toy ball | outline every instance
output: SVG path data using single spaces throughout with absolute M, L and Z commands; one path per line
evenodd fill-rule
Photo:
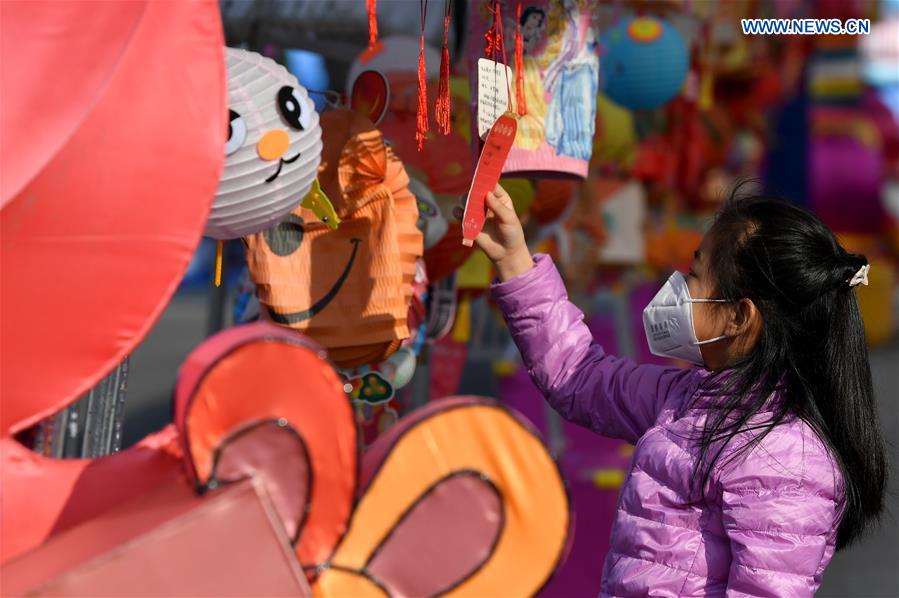
M 624 19 L 609 31 L 606 37 L 607 41 L 606 53 L 603 65 L 605 94 L 617 104 L 630 109 L 651 109 L 662 105 L 674 97 L 681 88 L 688 71 L 688 49 L 680 33 L 666 21 L 650 17 Z
M 226 157 L 222 176 L 204 234 L 215 239 L 232 239 L 260 232 L 276 224 L 300 203 L 310 189 L 320 163 L 322 146 L 319 117 L 307 92 L 283 66 L 259 54 L 238 49 L 226 48 L 229 101 L 228 135 L 224 150 Z

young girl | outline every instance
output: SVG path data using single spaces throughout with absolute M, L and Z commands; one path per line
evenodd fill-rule
M 689 369 L 638 364 L 607 354 L 594 342 L 579 310 L 568 301 L 561 277 L 548 256 L 530 256 L 509 196 L 499 186 L 486 200 L 493 215 L 476 241 L 495 264 L 500 281 L 491 288 L 532 378 L 560 415 L 602 434 L 636 443 L 632 466 L 623 486 L 603 572 L 602 596 L 809 596 L 815 592 L 833 552 L 854 542 L 881 513 L 885 479 L 885 456 L 877 420 L 865 340 L 854 287 L 867 282 L 867 258 L 844 251 L 826 225 L 801 208 L 768 197 L 730 198 L 701 244 L 687 276 L 675 271 L 643 313 L 651 351 L 695 363 L 699 368 Z

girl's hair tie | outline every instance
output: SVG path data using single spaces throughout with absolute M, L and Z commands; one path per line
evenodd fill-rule
M 854 288 L 860 284 L 868 287 L 868 273 L 870 269 L 870 264 L 865 264 L 859 268 L 859 269 L 854 275 L 848 282 L 850 288 Z

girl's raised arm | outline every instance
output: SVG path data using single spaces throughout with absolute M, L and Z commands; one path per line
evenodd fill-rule
M 655 421 L 658 413 L 670 392 L 690 393 L 698 386 L 699 376 L 695 370 L 649 365 L 638 365 L 630 360 L 609 355 L 594 341 L 579 309 L 569 301 L 560 275 L 548 256 L 536 255 L 532 268 L 506 281 L 494 284 L 492 292 L 502 311 L 530 375 L 554 409 L 567 419 L 588 427 L 603 435 L 635 443 Z

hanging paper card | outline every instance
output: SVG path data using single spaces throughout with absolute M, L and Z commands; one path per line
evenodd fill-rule
M 493 125 L 508 109 L 510 104 L 508 83 L 515 80 L 512 70 L 507 66 L 489 59 L 481 58 L 478 62 L 478 90 L 477 105 L 478 131 L 479 137 L 483 139 Z
M 472 246 L 475 239 L 482 229 L 486 218 L 485 200 L 487 193 L 493 191 L 497 184 L 516 135 L 517 123 L 514 117 L 510 113 L 506 113 L 499 118 L 489 132 L 475 171 L 475 175 L 466 202 L 463 218 L 463 245 Z
M 521 61 L 523 101 L 517 136 L 502 173 L 521 176 L 585 178 L 592 153 L 599 68 L 598 42 L 592 13 L 599 3 L 582 0 L 521 0 L 521 18 L 517 16 L 517 2 L 499 0 L 503 31 L 508 39 L 521 27 L 522 52 Z M 472 86 L 478 85 L 479 61 L 485 54 L 484 36 L 493 22 L 492 2 L 470 0 L 468 45 L 469 69 Z M 472 118 L 478 118 L 478 97 L 471 97 Z M 511 87 L 516 90 L 516 79 L 510 77 Z

